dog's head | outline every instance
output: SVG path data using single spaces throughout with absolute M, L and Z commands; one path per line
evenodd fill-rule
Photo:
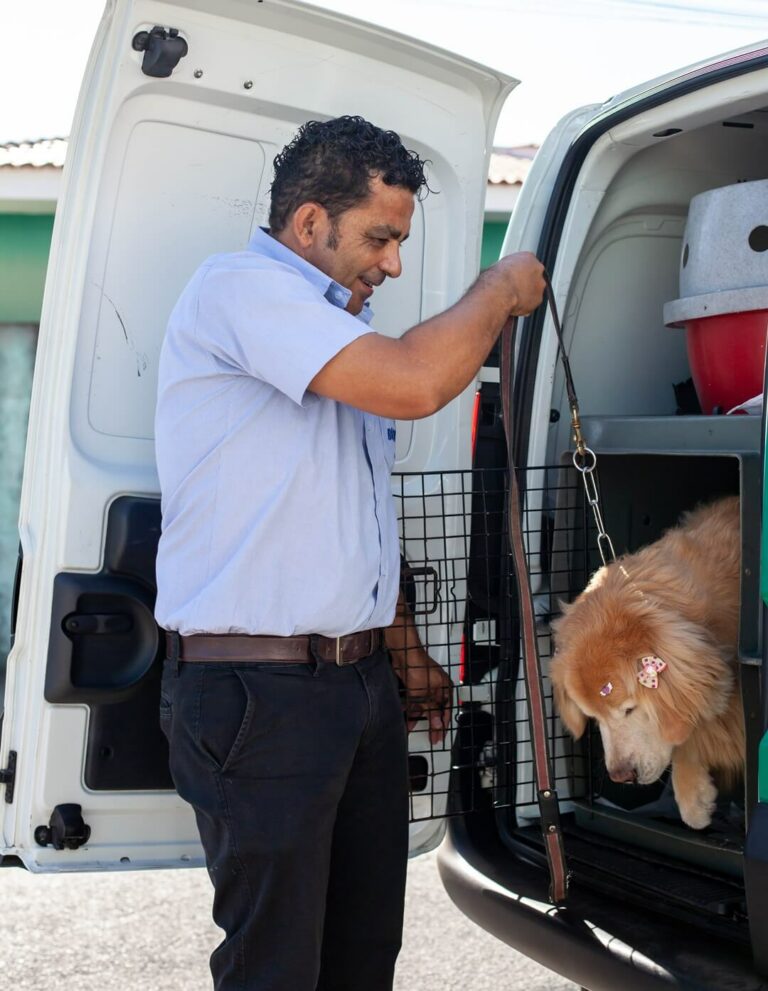
M 587 590 L 573 604 L 564 606 L 563 615 L 554 624 L 556 650 L 550 668 L 556 707 L 565 726 L 577 738 L 583 734 L 589 717 L 598 721 L 608 773 L 613 781 L 646 784 L 656 780 L 670 763 L 673 749 L 686 741 L 698 723 L 712 718 L 726 710 L 734 676 L 722 652 L 703 630 L 664 605 L 663 589 L 657 595 L 641 594 L 628 583 L 606 581 L 609 566 L 596 574 Z

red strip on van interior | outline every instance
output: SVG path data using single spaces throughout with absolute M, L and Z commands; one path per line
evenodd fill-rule
M 473 464 L 475 455 L 480 408 L 481 391 L 478 389 L 475 394 L 471 426 L 471 451 Z

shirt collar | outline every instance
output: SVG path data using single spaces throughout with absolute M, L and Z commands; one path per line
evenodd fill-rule
M 330 303 L 342 309 L 345 308 L 352 294 L 350 290 L 344 287 L 269 234 L 267 229 L 259 227 L 255 231 L 248 245 L 248 250 L 293 267 L 309 282 L 318 289 Z M 366 300 L 361 312 L 356 317 L 368 325 L 373 317 L 373 312 Z

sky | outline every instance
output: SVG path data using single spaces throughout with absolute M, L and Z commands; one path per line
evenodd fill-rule
M 561 116 L 580 105 L 601 102 L 624 89 L 695 62 L 768 39 L 768 0 L 376 0 L 308 0 L 314 6 L 323 6 L 409 34 L 498 69 L 522 81 L 502 112 L 494 144 L 504 146 L 540 143 Z M 5 40 L 0 67 L 0 143 L 68 135 L 82 73 L 101 14 L 104 0 L 26 0 L 22 3 L 5 0 L 0 5 L 0 34 Z

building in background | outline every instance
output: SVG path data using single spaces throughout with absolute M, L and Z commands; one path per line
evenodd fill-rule
M 0 146 L 0 441 L 4 455 L 0 462 L 0 658 L 4 658 L 9 646 L 11 601 L 19 544 L 17 520 L 31 385 L 44 283 L 54 215 L 66 149 L 66 140 L 52 140 Z
M 0 441 L 4 455 L 0 465 L 0 658 L 8 649 L 12 590 L 19 543 L 17 526 L 18 508 L 34 358 L 52 228 L 67 145 L 66 139 L 57 138 L 0 145 Z M 522 184 L 537 148 L 529 146 L 520 148 L 495 149 L 491 157 L 486 199 L 480 266 L 486 267 L 498 259 L 507 224 Z
M 529 145 L 512 148 L 495 148 L 491 155 L 485 202 L 485 210 L 481 256 L 481 268 L 487 267 L 498 259 L 509 219 L 523 182 L 527 175 L 539 146 Z

